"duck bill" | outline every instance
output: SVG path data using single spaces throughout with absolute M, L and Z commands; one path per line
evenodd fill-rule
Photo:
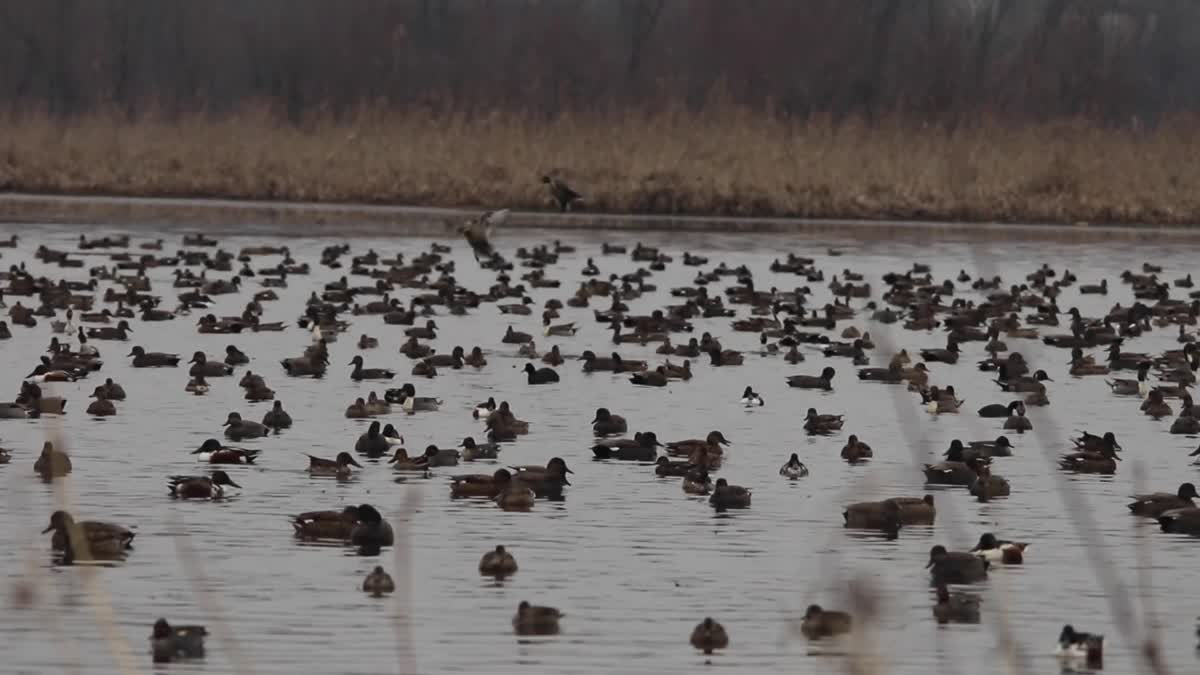
M 232 486 L 233 487 L 241 489 L 242 487 L 231 479 L 228 480 L 228 485 Z
M 932 559 L 926 564 L 925 569 L 930 569 L 934 565 L 934 561 Z
M 348 465 L 354 466 L 359 468 L 363 468 L 357 461 L 352 458 L 351 457 L 348 461 Z
M 53 524 L 51 524 L 40 533 L 45 534 L 50 532 L 55 529 Z

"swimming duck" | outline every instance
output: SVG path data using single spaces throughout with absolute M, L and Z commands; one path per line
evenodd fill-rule
M 632 439 L 622 439 L 602 440 L 591 447 L 596 459 L 615 459 L 619 460 L 653 462 L 657 459 L 657 448 L 663 446 L 658 441 L 654 432 L 637 432 Z
M 531 488 L 521 483 L 511 482 L 492 499 L 500 508 L 506 511 L 527 511 L 535 505 L 536 494 Z
M 716 481 L 709 499 L 710 504 L 720 510 L 731 508 L 749 508 L 751 501 L 751 491 L 745 487 L 728 484 L 725 478 L 721 478 Z
M 216 438 L 209 438 L 196 450 L 189 454 L 200 455 L 199 460 L 214 464 L 252 464 L 261 451 L 256 449 L 250 450 L 223 446 Z
M 967 461 L 968 465 L 976 471 L 976 477 L 968 486 L 969 493 L 982 502 L 998 497 L 1008 497 L 1011 492 L 1010 483 L 1002 477 L 993 475 L 988 461 L 977 457 Z
M 152 654 L 152 658 L 155 663 L 165 663 L 188 659 L 199 659 L 205 656 L 204 639 L 207 634 L 206 628 L 201 625 L 171 625 L 165 619 L 161 618 L 156 621 L 150 638 Z
M 1032 423 L 1025 415 L 1025 407 L 1023 402 L 1015 408 L 1015 414 L 1010 415 L 1005 421 L 1003 425 L 1003 430 L 1014 431 L 1021 433 L 1032 429 Z
M 929 569 L 934 583 L 955 584 L 968 584 L 986 580 L 990 564 L 986 559 L 969 552 L 949 552 L 943 545 L 937 545 L 931 548 L 929 561 L 925 568 Z
M 34 465 L 34 471 L 47 480 L 51 478 L 64 476 L 72 471 L 72 463 L 66 452 L 55 448 L 54 444 L 50 441 L 46 441 L 39 456 Z
M 338 453 L 334 460 L 326 459 L 307 454 L 310 460 L 308 472 L 313 475 L 330 475 L 344 477 L 351 475 L 351 467 L 362 468 L 349 453 L 344 451 Z
M 91 557 L 100 557 L 121 555 L 125 550 L 132 548 L 132 541 L 137 534 L 127 528 L 112 523 L 97 521 L 75 521 L 68 512 L 60 510 L 52 514 L 48 525 L 41 534 L 53 532 L 51 543 L 52 549 L 60 551 L 65 550 L 70 546 L 69 539 L 73 528 L 86 541 Z
M 806 414 L 804 426 L 805 431 L 812 435 L 822 435 L 831 434 L 841 429 L 843 425 L 844 420 L 842 415 L 822 414 L 818 414 L 815 408 L 809 408 Z
M 379 345 L 378 339 L 367 335 L 368 334 L 363 334 L 360 338 L 357 344 L 358 348 L 361 350 L 377 348 Z
M 727 633 L 724 627 L 710 617 L 707 617 L 694 628 L 690 637 L 690 644 L 695 648 L 702 651 L 707 655 L 711 655 L 716 650 L 725 649 L 728 645 L 729 641 Z
M 386 572 L 382 566 L 376 566 L 365 578 L 362 584 L 362 591 L 377 598 L 395 591 L 395 583 L 391 576 Z
M 477 444 L 473 437 L 465 437 L 459 449 L 462 457 L 464 461 L 474 461 L 482 459 L 497 459 L 501 447 L 494 443 Z
M 1162 512 L 1157 518 L 1163 532 L 1196 535 L 1200 535 L 1200 508 L 1194 507 L 1186 507 Z
M 1069 624 L 1064 626 L 1060 634 L 1055 654 L 1061 659 L 1071 661 L 1085 661 L 1089 668 L 1098 669 L 1102 663 L 1104 639 L 1103 635 L 1078 632 Z
M 667 454 L 678 456 L 690 456 L 698 451 L 702 451 L 717 455 L 723 454 L 722 445 L 727 446 L 732 443 L 719 431 L 715 430 L 709 433 L 704 440 L 690 439 L 666 443 Z
M 945 583 L 939 583 L 936 592 L 937 601 L 933 608 L 933 613 L 937 622 L 941 624 L 955 623 L 976 624 L 980 622 L 980 599 L 977 595 L 960 592 L 951 593 Z
M 572 472 L 561 457 L 552 457 L 545 466 L 533 465 L 526 465 L 511 467 L 516 473 L 512 479 L 532 489 L 538 498 L 557 499 L 561 497 L 563 492 L 563 487 L 571 484 L 565 475 Z
M 978 544 L 969 552 L 983 558 L 991 563 L 1011 565 L 1023 563 L 1023 554 L 1030 544 L 1022 542 L 1015 542 L 998 540 L 993 533 L 988 532 L 981 535 Z
M 263 425 L 277 432 L 281 429 L 291 428 L 293 422 L 291 416 L 284 410 L 281 401 L 275 401 L 271 410 L 265 413 L 262 422 Z
M 852 464 L 858 463 L 874 456 L 870 446 L 864 442 L 860 441 L 856 435 L 851 434 L 841 451 L 841 458 Z
M 519 635 L 553 635 L 559 633 L 559 621 L 564 616 L 557 608 L 542 606 L 535 606 L 526 601 L 521 601 L 513 618 L 512 623 L 515 633 Z
M 789 459 L 781 467 L 778 474 L 792 480 L 807 476 L 809 472 L 808 468 L 799 460 L 797 453 L 792 453 Z
M 1162 391 L 1156 388 L 1151 390 L 1146 398 L 1140 407 L 1142 412 L 1156 420 L 1166 417 L 1171 416 L 1173 412 L 1169 404 L 1166 403 Z
M 1006 436 L 1000 435 L 993 441 L 971 441 L 966 444 L 964 455 L 964 460 L 968 460 L 974 457 L 985 459 L 989 459 L 993 457 L 1005 457 L 1012 456 L 1012 449 L 1014 447 Z
M 1101 447 L 1098 451 L 1085 451 L 1067 454 L 1059 458 L 1059 465 L 1061 469 L 1082 473 L 1114 474 L 1116 469 L 1116 462 L 1120 460 L 1115 447 L 1111 446 Z
M 694 467 L 686 473 L 682 482 L 683 493 L 695 495 L 707 495 L 712 492 L 714 485 L 706 469 L 702 467 Z
M 88 329 L 86 333 L 86 337 L 91 339 L 106 340 L 128 340 L 127 334 L 133 332 L 129 324 L 126 320 L 120 320 L 114 328 L 114 326 L 102 326 Z M 83 335 L 84 328 L 79 326 L 78 331 L 80 335 Z
M 591 423 L 593 430 L 595 436 L 604 436 L 620 434 L 627 432 L 627 425 L 626 421 L 622 416 L 614 415 L 606 408 L 598 408 Z
M 391 525 L 384 519 L 379 511 L 369 504 L 360 504 L 357 509 L 357 521 L 350 534 L 350 540 L 353 545 L 368 548 L 374 548 L 394 545 L 394 534 Z
M 753 391 L 752 387 L 747 386 L 744 390 L 741 400 L 741 404 L 745 407 L 760 407 L 764 405 L 764 401 L 760 394 Z
M 103 390 L 104 398 L 115 401 L 122 401 L 126 399 L 126 393 L 122 386 L 114 382 L 112 378 L 106 378 L 105 383 L 99 388 Z
M 168 485 L 171 495 L 183 499 L 199 499 L 216 500 L 225 496 L 224 486 L 228 486 L 238 488 L 242 488 L 230 478 L 226 472 L 220 470 L 212 472 L 211 476 L 170 476 Z
M 65 413 L 66 400 L 62 397 L 50 396 L 44 396 L 41 388 L 38 384 L 30 382 L 21 382 L 21 391 L 15 402 L 33 413 L 26 416 L 36 416 L 42 414 L 53 414 L 60 415 Z
M 239 365 L 244 365 L 249 363 L 249 357 L 234 345 L 227 345 L 225 350 L 226 354 L 224 358 L 224 363 L 231 367 Z
M 578 330 L 574 322 L 555 325 L 551 325 L 551 320 L 549 316 L 544 316 L 543 321 L 544 328 L 543 332 L 545 336 L 574 336 Z
M 667 385 L 670 378 L 668 377 L 664 366 L 659 366 L 651 371 L 638 372 L 631 375 L 630 382 L 636 385 L 662 387 Z
M 525 365 L 524 371 L 527 375 L 528 384 L 533 385 L 555 383 L 559 382 L 559 376 L 552 368 L 537 368 L 530 362 Z
M 406 383 L 398 390 L 388 390 L 386 395 L 391 401 L 391 395 L 396 391 L 396 397 L 395 401 L 399 403 L 404 411 L 410 414 L 422 411 L 437 411 L 442 403 L 441 399 L 434 397 L 420 397 L 416 396 L 415 386 Z
M 830 367 L 825 367 L 819 376 L 799 375 L 789 376 L 786 381 L 790 387 L 798 388 L 819 389 L 828 391 L 832 389 L 831 382 L 835 374 L 834 368 Z
M 391 448 L 390 444 L 385 439 L 380 431 L 380 426 L 378 420 L 367 427 L 366 433 L 359 436 L 359 440 L 354 442 L 354 452 L 365 455 L 369 458 L 377 459 L 388 453 Z
M 364 361 L 361 355 L 355 355 L 350 363 L 354 368 L 351 374 L 351 379 L 355 381 L 370 380 L 391 380 L 395 375 L 395 371 L 380 368 L 370 369 L 363 368 Z
M 689 461 L 672 461 L 666 456 L 660 456 L 656 461 L 656 466 L 655 471 L 657 476 L 664 477 L 680 477 L 685 476 L 695 468 Z
M 268 436 L 271 430 L 265 425 L 255 422 L 247 420 L 243 420 L 239 413 L 235 412 L 231 412 L 223 424 L 225 428 L 225 435 L 232 440 L 237 441 Z
M 532 342 L 533 338 L 530 334 L 516 331 L 515 332 L 510 324 L 506 330 L 501 342 L 505 344 L 523 344 Z
M 975 468 L 978 464 L 970 464 L 966 460 L 962 443 L 952 443 L 950 448 L 944 453 L 945 461 L 933 465 L 925 464 L 923 470 L 925 474 L 927 483 L 969 486 L 978 477 Z M 976 458 L 975 462 L 983 462 Z
M 957 363 L 960 351 L 958 341 L 951 336 L 947 340 L 947 347 L 944 349 L 924 349 L 920 350 L 920 354 L 923 360 L 928 363 L 937 362 L 951 364 Z
M 482 497 L 493 498 L 500 493 L 502 489 L 508 485 L 512 478 L 511 473 L 506 469 L 498 469 L 492 475 L 482 474 L 474 474 L 454 476 L 451 479 L 451 496 L 456 498 L 465 497 Z
M 103 386 L 96 388 L 91 396 L 96 399 L 86 408 L 86 414 L 96 417 L 105 417 L 115 415 L 117 411 L 114 403 L 105 397 L 105 392 Z
M 821 606 L 814 604 L 807 608 L 800 626 L 801 633 L 810 640 L 816 640 L 827 637 L 831 637 L 850 632 L 852 628 L 852 619 L 848 613 L 838 611 L 824 610 Z
M 347 407 L 344 414 L 347 419 L 365 419 L 372 416 L 370 411 L 367 406 L 366 401 L 361 397 L 357 397 L 354 402 Z
M 565 359 L 562 355 L 558 345 L 552 345 L 551 350 L 542 356 L 542 362 L 555 367 L 562 365 L 565 361 Z
M 478 568 L 480 575 L 502 578 L 515 574 L 518 570 L 518 564 L 513 555 L 507 551 L 503 545 L 497 545 L 495 549 L 484 554 L 479 563 Z
M 208 377 L 219 377 L 228 376 L 233 373 L 233 367 L 221 362 L 208 360 L 206 355 L 201 351 L 196 351 L 189 362 L 193 366 L 188 370 L 191 377 L 201 376 Z
M 461 458 L 459 451 L 453 448 L 442 449 L 434 445 L 427 446 L 425 455 L 429 458 L 429 463 L 430 467 L 456 466 Z
M 434 465 L 433 458 L 437 456 L 438 452 L 436 446 L 430 445 L 420 456 L 410 458 L 405 448 L 396 448 L 392 457 L 388 462 L 395 470 L 400 471 L 426 472 Z
M 497 405 L 495 401 L 494 397 L 489 397 L 486 401 L 477 405 L 473 411 L 473 417 L 477 419 L 482 418 L 486 418 L 497 409 Z
M 1013 401 L 1007 404 L 990 404 L 979 409 L 978 416 L 985 418 L 1005 418 L 1015 415 L 1017 409 L 1023 405 L 1021 401 Z
M 1156 518 L 1166 511 L 1195 507 L 1194 499 L 1200 498 L 1193 483 L 1187 482 L 1181 484 L 1175 494 L 1160 492 L 1133 496 L 1134 501 L 1127 506 L 1134 515 L 1145 516 Z
M 1150 390 L 1150 386 L 1147 377 L 1150 368 L 1152 364 L 1149 362 L 1143 362 L 1138 365 L 1136 379 L 1117 378 L 1112 380 L 1105 380 L 1111 389 L 1113 394 L 1122 395 L 1146 396 Z
M 304 540 L 326 539 L 349 540 L 358 519 L 358 506 L 346 506 L 343 510 L 315 511 L 302 513 L 292 518 L 291 522 L 296 537 Z

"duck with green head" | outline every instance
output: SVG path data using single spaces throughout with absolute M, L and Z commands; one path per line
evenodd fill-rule
M 216 500 L 225 497 L 225 487 L 242 488 L 231 479 L 226 472 L 219 470 L 212 472 L 211 476 L 170 476 L 168 485 L 171 496 L 183 499 L 197 499 Z

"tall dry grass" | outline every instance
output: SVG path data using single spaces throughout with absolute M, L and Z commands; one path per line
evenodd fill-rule
M 771 216 L 1077 222 L 1186 223 L 1200 221 L 1200 119 L 1175 117 L 1148 131 L 1116 130 L 1077 120 L 1018 125 L 984 120 L 952 129 L 905 119 L 863 122 L 791 121 L 722 104 L 706 112 L 675 111 L 572 114 L 547 120 L 516 113 L 473 115 L 370 109 L 339 119 L 314 118 L 298 126 L 284 124 L 262 108 L 223 117 L 144 118 L 132 123 L 119 115 L 98 114 L 62 121 L 31 113 L 0 113 L 0 188 L 32 192 L 336 201 L 443 206 L 545 208 L 547 196 L 538 180 L 542 172 L 557 174 L 586 195 L 590 211 Z

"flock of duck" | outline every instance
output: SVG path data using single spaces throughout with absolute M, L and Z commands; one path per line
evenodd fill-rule
M 1033 428 L 1026 408 L 1049 405 L 1050 373 L 1030 366 L 1015 347 L 1034 339 L 1072 354 L 1064 377 L 1093 377 L 1155 419 L 1173 417 L 1170 433 L 1200 433 L 1200 409 L 1187 393 L 1200 362 L 1195 333 L 1200 296 L 1173 297 L 1192 286 L 1190 276 L 1166 284 L 1152 265 L 1120 277 L 1133 299 L 1096 318 L 1059 307 L 1069 295 L 1117 292 L 1105 282 L 1080 286 L 1072 273 L 1043 266 L 1015 284 L 966 274 L 938 282 L 923 264 L 883 275 L 881 290 L 848 269 L 830 277 L 830 302 L 815 305 L 813 287 L 827 280 L 811 259 L 788 253 L 766 271 L 802 280 L 795 289 L 760 288 L 752 271 L 685 253 L 679 259 L 652 247 L 603 244 L 598 259 L 627 256 L 637 269 L 624 275 L 603 273 L 597 257 L 588 257 L 570 294 L 545 270 L 576 251 L 559 243 L 517 250 L 511 259 L 497 251 L 489 236 L 507 212 L 488 212 L 459 226 L 479 265 L 496 277 L 490 289 L 469 289 L 457 283 L 449 246 L 390 256 L 371 250 L 354 254 L 348 245 L 327 247 L 315 265 L 295 261 L 287 246 L 248 247 L 232 253 L 204 235 L 186 236 L 177 252 L 166 254 L 163 240 L 135 243 L 127 237 L 79 238 L 78 249 L 109 254 L 82 279 L 34 277 L 21 261 L 0 275 L 7 321 L 0 322 L 0 339 L 17 331 L 48 332 L 48 349 L 22 380 L 17 399 L 0 405 L 0 418 L 71 414 L 73 406 L 50 390 L 57 383 L 100 378 L 104 358 L 129 358 L 134 369 L 188 369 L 177 385 L 202 397 L 221 380 L 236 378 L 248 401 L 273 403 L 260 422 L 229 411 L 221 438 L 206 439 L 192 454 L 215 470 L 166 478 L 172 499 L 220 500 L 239 485 L 234 467 L 262 461 L 261 450 L 231 445 L 288 430 L 295 423 L 267 382 L 268 377 L 344 378 L 380 389 L 349 403 L 344 416 L 370 422 L 352 448 L 329 457 L 308 456 L 308 472 L 343 479 L 386 461 L 400 481 L 446 470 L 450 498 L 490 500 L 506 511 L 529 511 L 541 500 L 564 500 L 574 472 L 560 455 L 537 464 L 461 473 L 452 466 L 500 461 L 504 447 L 535 431 L 537 421 L 521 419 L 503 395 L 455 413 L 479 418 L 483 430 L 452 449 L 431 445 L 411 454 L 397 428 L 374 417 L 437 413 L 444 401 L 410 383 L 392 387 L 399 374 L 378 351 L 384 342 L 370 331 L 402 331 L 412 380 L 425 387 L 462 369 L 486 369 L 497 356 L 522 357 L 525 387 L 559 383 L 562 368 L 626 378 L 633 387 L 662 387 L 691 380 L 693 369 L 719 369 L 733 379 L 747 358 L 777 358 L 798 368 L 818 355 L 826 365 L 785 377 L 789 388 L 831 391 L 843 362 L 857 379 L 903 388 L 927 415 L 970 413 L 1001 421 L 1003 436 L 950 443 L 943 460 L 923 467 L 927 484 L 962 486 L 981 502 L 1010 496 L 1010 483 L 992 468 L 1016 449 L 1013 439 Z M 752 490 L 717 477 L 733 443 L 719 430 L 703 430 L 694 438 L 662 442 L 653 431 L 634 431 L 618 409 L 590 410 L 591 457 L 602 462 L 638 462 L 719 510 L 752 508 Z M 932 614 L 937 623 L 980 622 L 980 597 L 958 587 L 979 583 L 1002 566 L 1022 564 L 1031 547 L 984 532 L 970 551 L 931 547 L 927 568 L 935 593 Z M 218 356 L 197 351 L 185 362 L 180 354 L 150 351 L 155 323 L 191 317 L 200 333 L 231 336 L 298 328 L 312 333 L 304 352 L 279 360 L 276 373 L 252 372 L 249 356 L 233 343 Z M 377 507 L 366 503 L 296 514 L 290 523 L 296 539 L 343 542 L 369 555 L 396 544 L 392 527 Z M 136 533 L 125 526 L 57 510 L 48 519 L 50 546 L 64 563 L 130 556 Z M 849 504 L 843 510 L 844 525 L 896 538 L 904 527 L 933 525 L 938 511 L 932 493 Z M 1191 482 L 1170 491 L 1136 495 L 1128 508 L 1137 517 L 1155 518 L 1164 531 L 1200 535 L 1200 498 Z M 979 370 L 994 375 L 999 400 L 967 413 L 952 384 L 938 381 L 940 364 L 956 364 L 972 342 L 980 344 Z M 1063 472 L 1114 474 L 1123 450 L 1112 430 L 1082 432 L 1058 461 Z M 432 343 L 454 335 L 451 317 L 489 311 L 507 320 L 498 351 L 465 344 L 440 352 Z M 204 626 L 173 625 L 160 618 L 150 637 L 154 659 L 165 661 L 203 656 Z M 855 322 L 923 331 L 945 330 L 945 345 L 879 356 L 874 340 Z M 264 322 L 278 289 L 305 280 L 320 265 L 341 277 L 313 290 L 296 320 Z M 655 295 L 654 274 L 676 264 L 697 268 L 694 284 L 665 290 L 673 302 L 646 314 L 632 314 L 627 303 Z M 799 630 L 814 641 L 855 630 L 852 614 L 813 605 L 804 613 Z M 556 634 L 564 613 L 521 600 L 510 622 L 518 635 Z M 1059 636 L 1059 654 L 1097 667 L 1102 661 L 1103 637 L 1066 625 Z M 107 377 L 93 389 L 85 414 L 98 418 L 121 414 L 128 397 L 120 384 Z M 694 318 L 728 318 L 731 332 L 753 335 L 757 347 L 739 352 L 709 333 L 692 336 Z M 67 451 L 47 440 L 32 468 L 48 482 L 74 470 Z M 728 647 L 731 639 L 722 624 L 708 616 L 695 626 L 689 642 L 707 655 Z M 1154 329 L 1177 331 L 1180 348 L 1157 354 L 1123 351 L 1124 343 Z M 847 416 L 809 406 L 799 426 L 810 435 L 841 435 Z M 519 573 L 514 554 L 501 544 L 481 555 L 478 573 L 502 579 Z M 613 344 L 568 350 L 583 315 L 606 326 Z M 69 270 L 85 266 L 77 252 L 42 246 L 32 252 L 40 262 Z M 354 332 L 358 353 L 341 369 L 330 363 L 330 344 Z M 849 433 L 839 456 L 851 465 L 872 460 L 872 447 Z M 361 582 L 364 593 L 383 597 L 396 587 L 381 565 Z M 217 295 L 245 296 L 243 313 L 218 317 L 208 311 Z M 778 480 L 802 480 L 810 471 L 796 452 L 780 465 Z M 769 401 L 749 385 L 732 404 L 755 408 L 801 404 Z M 621 356 L 622 345 L 654 345 L 661 364 Z M 564 210 L 580 196 L 549 176 L 546 182 Z M 0 464 L 20 459 L 20 450 L 0 450 Z M 170 269 L 171 275 L 151 284 L 156 268 Z M 556 340 L 550 351 L 538 352 L 540 338 Z M 0 246 L 19 248 L 16 237 Z

